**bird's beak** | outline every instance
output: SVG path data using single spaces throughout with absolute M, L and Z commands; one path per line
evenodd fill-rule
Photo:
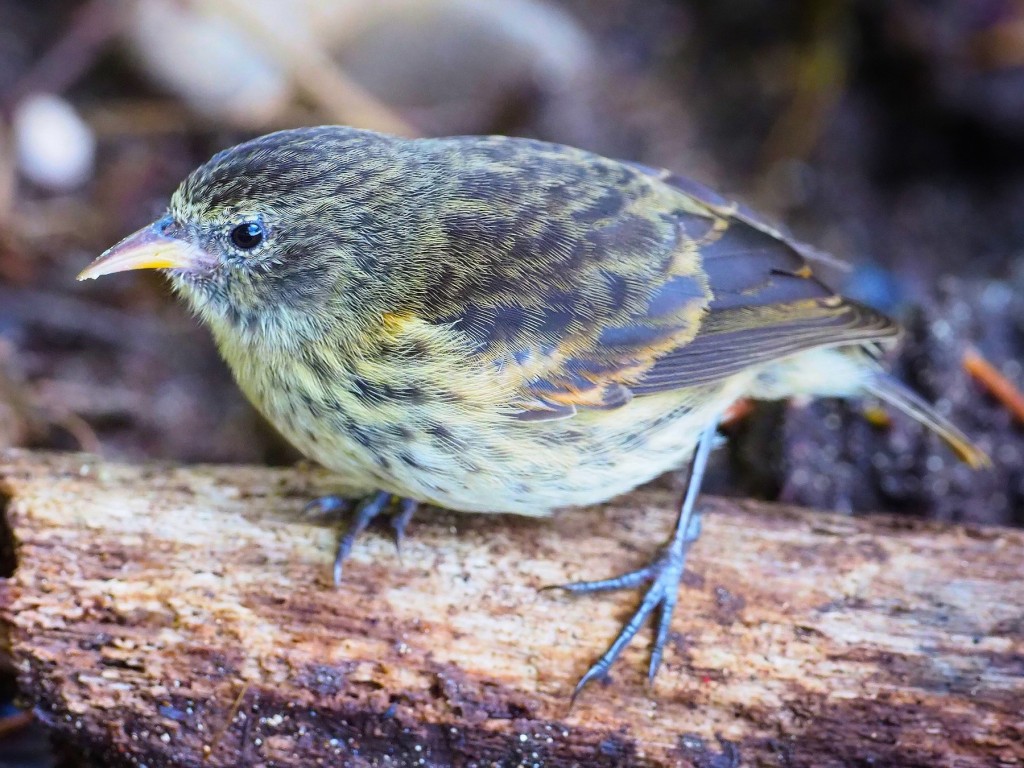
M 101 276 L 119 272 L 144 269 L 180 269 L 196 271 L 214 266 L 214 258 L 204 250 L 176 237 L 166 234 L 168 219 L 162 219 L 128 236 L 102 254 L 77 276 L 77 280 L 93 279 Z

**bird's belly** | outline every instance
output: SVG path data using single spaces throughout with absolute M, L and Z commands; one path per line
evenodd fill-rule
M 339 474 L 339 485 L 345 492 L 364 493 L 381 490 L 460 511 L 543 515 L 561 507 L 603 502 L 686 462 L 702 430 L 744 394 L 750 382 L 735 379 L 725 384 L 639 397 L 618 409 L 583 411 L 571 418 L 549 421 L 521 421 L 494 408 L 426 399 L 414 402 L 360 397 L 336 378 L 329 390 L 301 369 L 289 370 L 287 363 L 272 367 L 254 356 L 228 358 L 246 395 L 273 425 L 305 455 Z
M 484 512 L 510 512 L 529 515 L 542 515 L 560 507 L 599 503 L 627 491 L 661 473 L 680 465 L 692 451 L 695 441 L 684 423 L 688 417 L 669 408 L 658 409 L 666 425 L 655 427 L 652 421 L 629 419 L 625 413 L 607 412 L 585 414 L 563 421 L 533 423 L 501 433 L 492 457 L 481 457 L 481 466 L 459 475 L 457 486 L 452 488 L 437 502 L 460 510 Z
M 358 426 L 355 433 L 343 418 L 331 428 L 321 415 L 309 414 L 317 426 L 302 428 L 305 419 L 286 419 L 298 428 L 279 423 L 280 430 L 306 455 L 339 474 L 342 484 L 367 491 L 378 489 L 460 511 L 544 515 L 560 507 L 594 504 L 606 501 L 683 464 L 691 454 L 701 431 L 736 399 L 729 392 L 704 390 L 643 397 L 615 411 L 585 412 L 564 421 L 522 422 L 507 418 L 484 421 L 452 414 L 442 423 L 408 413 L 401 423 L 379 422 Z

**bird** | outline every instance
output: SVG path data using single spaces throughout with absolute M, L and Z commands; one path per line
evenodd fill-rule
M 331 470 L 362 500 L 324 497 L 310 508 L 353 512 L 335 558 L 335 582 L 356 537 L 375 516 L 390 512 L 398 541 L 418 503 L 464 512 L 545 516 L 560 508 L 601 503 L 669 471 L 686 470 L 687 486 L 675 526 L 648 566 L 630 573 L 557 586 L 575 595 L 645 587 L 635 613 L 577 682 L 573 699 L 593 680 L 605 678 L 622 650 L 650 620 L 655 624 L 647 675 L 653 680 L 660 666 L 688 552 L 700 534 L 699 490 L 722 420 L 737 402 L 811 396 L 879 398 L 932 430 L 972 467 L 987 466 L 989 457 L 928 403 L 885 371 L 880 354 L 898 338 L 900 326 L 887 316 L 832 289 L 821 276 L 831 258 L 795 239 L 746 206 L 680 174 L 540 140 L 495 135 L 406 139 L 340 125 L 278 131 L 223 150 L 184 178 L 159 220 L 118 242 L 80 273 L 79 280 L 136 269 L 159 269 L 211 333 L 242 391 L 273 426 L 304 455 Z

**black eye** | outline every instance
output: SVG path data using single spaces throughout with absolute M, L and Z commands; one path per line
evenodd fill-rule
M 242 250 L 250 250 L 256 247 L 263 241 L 265 234 L 262 225 L 256 222 L 248 222 L 235 227 L 230 234 L 230 238 L 233 245 Z

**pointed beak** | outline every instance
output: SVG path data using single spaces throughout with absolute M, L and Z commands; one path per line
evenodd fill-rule
M 186 241 L 165 233 L 172 227 L 169 219 L 162 219 L 130 235 L 102 254 L 77 276 L 77 280 L 95 279 L 101 276 L 124 271 L 147 269 L 179 269 L 195 271 L 211 268 L 216 260 L 204 250 Z

